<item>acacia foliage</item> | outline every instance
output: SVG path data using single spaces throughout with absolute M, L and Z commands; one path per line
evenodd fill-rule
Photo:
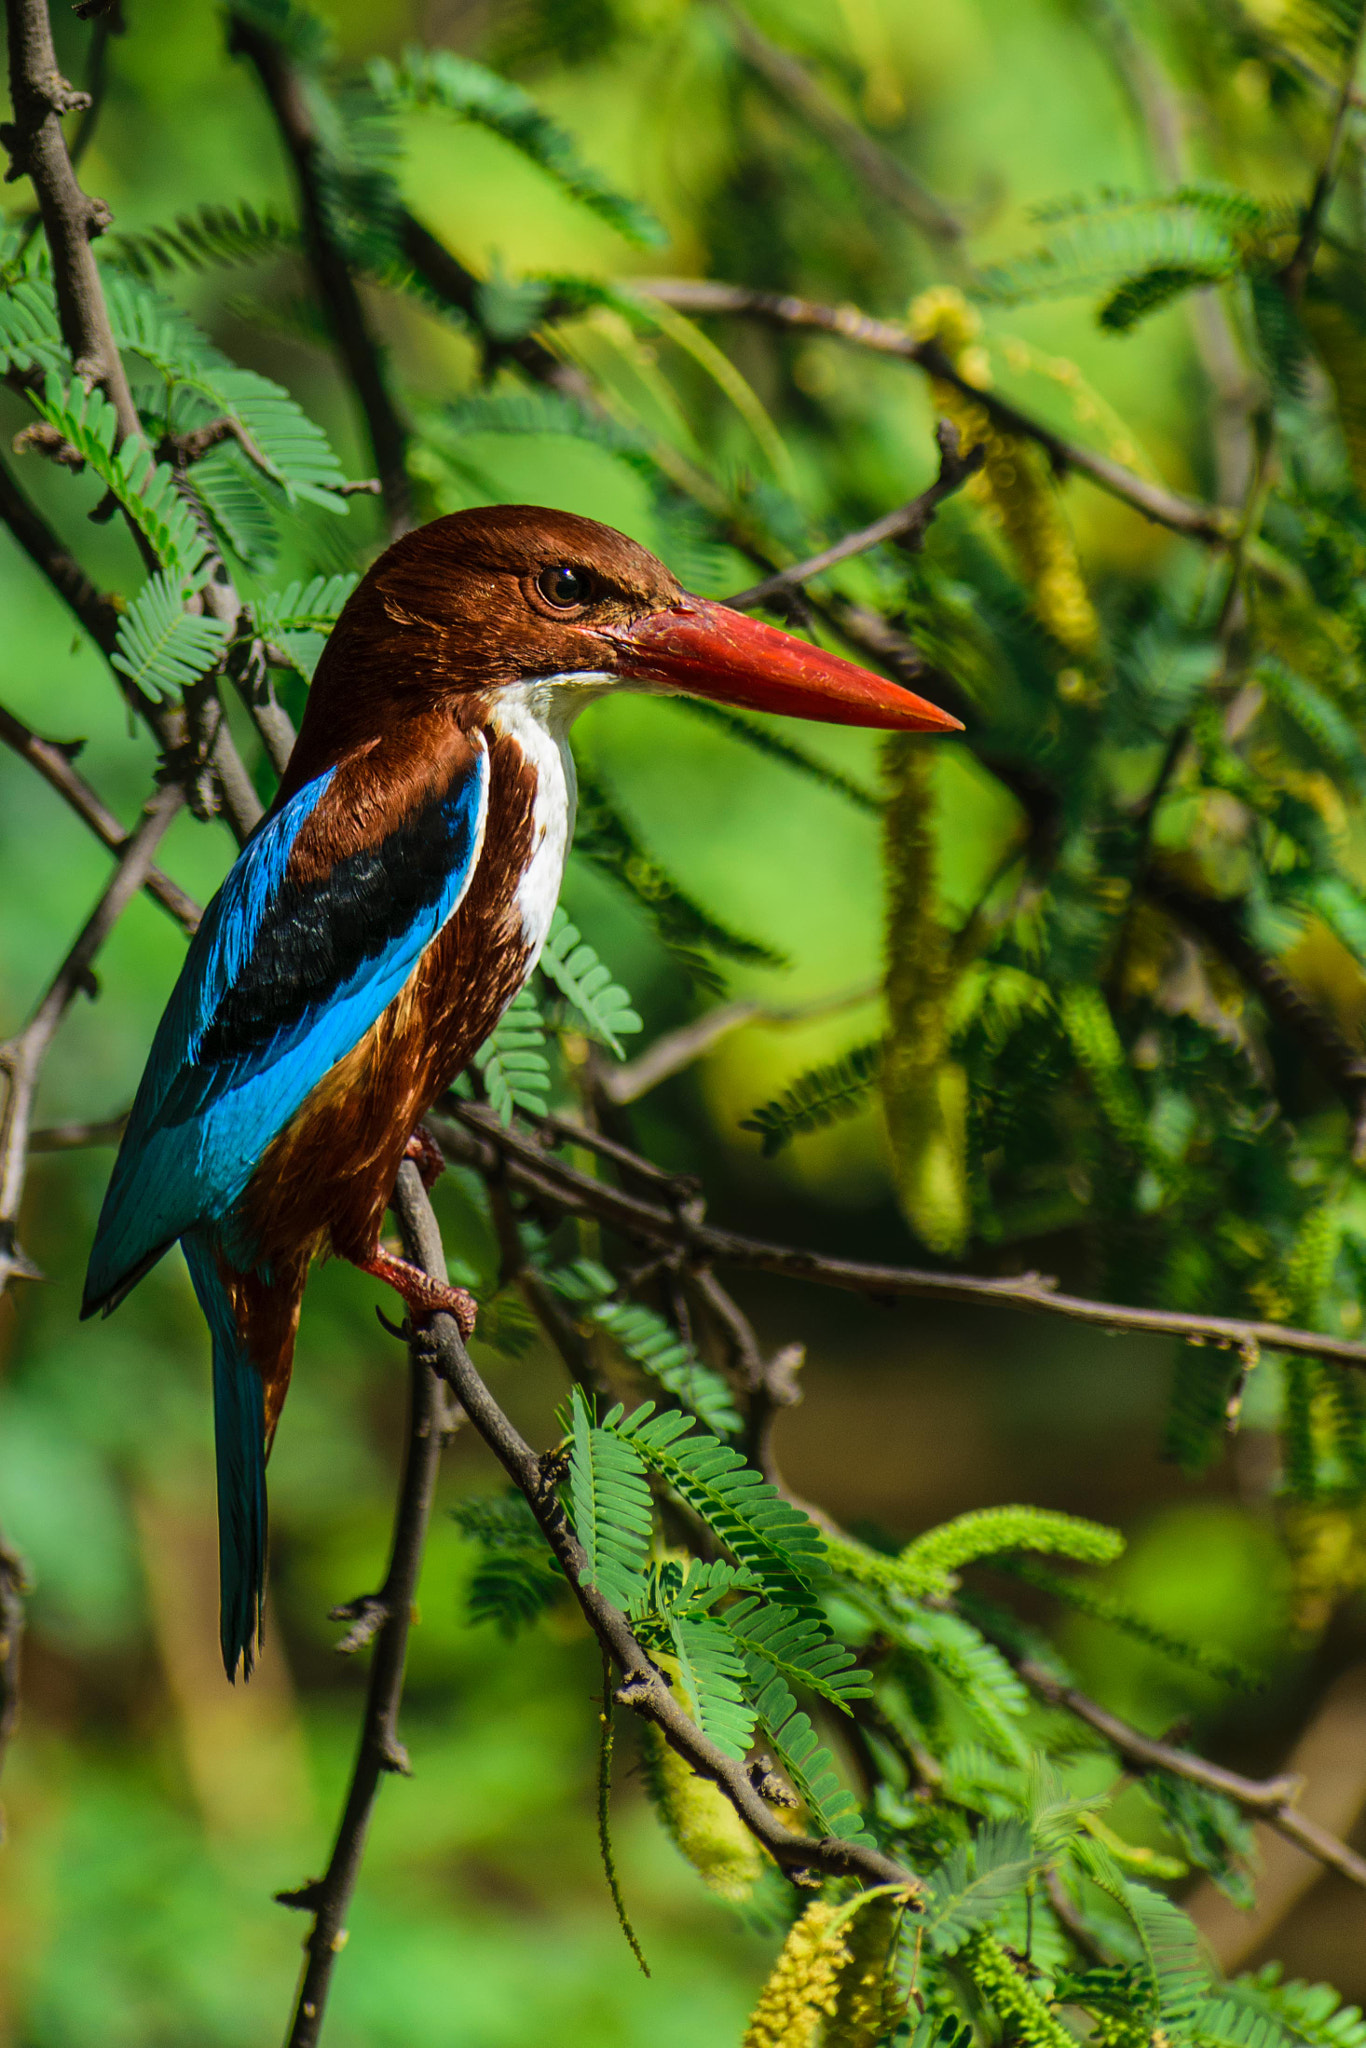
M 889 888 L 885 1029 L 791 1080 L 741 1124 L 770 1152 L 881 1099 L 905 1218 L 928 1256 L 1020 1255 L 1044 1232 L 1076 1243 L 1104 1292 L 1165 1305 L 1356 1329 L 1366 1241 L 1345 1110 L 1305 1066 L 1273 975 L 1325 957 L 1352 1002 L 1366 989 L 1366 878 L 1357 849 L 1366 779 L 1366 521 L 1359 225 L 1335 212 L 1299 291 L 1288 286 L 1304 210 L 1214 182 L 1066 201 L 1041 221 L 1039 245 L 950 286 L 923 279 L 907 325 L 982 389 L 1012 360 L 992 309 L 1082 292 L 1117 336 L 1212 286 L 1259 381 L 1254 443 L 1271 450 L 1228 513 L 1228 548 L 1176 547 L 1141 588 L 1087 576 L 1057 483 L 1035 449 L 946 382 L 935 395 L 965 441 L 987 447 L 979 479 L 914 558 L 884 551 L 824 585 L 835 621 L 857 600 L 896 620 L 961 690 L 983 766 L 1019 809 L 1004 855 L 968 917 L 953 920 L 939 890 L 937 784 L 918 741 L 889 741 L 879 793 L 733 715 L 725 730 L 882 821 Z M 923 1881 L 923 1901 L 828 1897 L 794 1923 L 751 2035 L 795 2040 L 808 2019 L 834 2040 L 1067 2042 L 1075 2014 L 1105 2044 L 1163 2038 L 1210 2048 L 1366 2048 L 1366 2025 L 1329 1992 L 1261 1974 L 1219 1983 L 1165 1886 L 1198 1869 L 1247 1897 L 1250 1835 L 1236 1808 L 1177 1774 L 1150 1773 L 1141 1794 L 1161 1851 L 1107 1821 L 1108 1796 L 1072 1789 L 1105 1748 L 1076 1720 L 1040 1709 L 1018 1671 L 1030 1659 L 1066 1669 L 1014 1612 L 1014 1588 L 1028 1582 L 1204 1670 L 1210 1656 L 1043 1556 L 1101 1566 L 1119 1551 L 1115 1532 L 1024 1506 L 966 1518 L 905 1545 L 822 1529 L 750 1462 L 744 1378 L 699 1340 L 668 1290 L 513 1208 L 512 1238 L 527 1277 L 554 1297 L 612 1402 L 573 1389 L 559 1452 L 563 1504 L 588 1558 L 587 1580 L 624 1609 L 702 1730 L 735 1760 L 763 1748 L 767 1791 L 812 1833 L 888 1849 Z M 323 24 L 287 0 L 239 0 L 237 12 L 276 41 L 323 113 L 318 166 L 327 229 L 357 275 L 458 325 L 477 341 L 490 386 L 444 406 L 413 397 L 411 467 L 432 512 L 474 495 L 464 457 L 473 434 L 582 439 L 644 479 L 678 573 L 714 590 L 733 561 L 796 558 L 866 507 L 842 478 L 813 510 L 779 429 L 711 338 L 628 290 L 581 278 L 487 275 L 455 285 L 409 261 L 398 117 L 416 111 L 481 122 L 601 220 L 648 238 L 649 217 L 596 173 L 521 87 L 480 66 L 421 51 L 352 76 L 334 64 Z M 66 360 L 42 246 L 16 238 L 4 257 L 0 348 L 47 432 L 121 504 L 153 559 L 123 602 L 114 664 L 138 691 L 176 700 L 258 650 L 282 693 L 303 683 L 364 559 L 331 444 L 289 393 L 224 357 L 171 299 L 181 271 L 302 260 L 296 225 L 241 201 L 107 240 L 99 249 L 145 432 L 115 452 L 112 411 Z M 562 919 L 539 971 L 480 1053 L 472 1083 L 505 1124 L 568 1100 L 585 1037 L 620 1056 L 640 1013 L 590 941 Z M 1286 1533 L 1307 1559 L 1336 1528 L 1335 1576 L 1304 1577 L 1323 1621 L 1358 1578 L 1366 1445 L 1354 1382 L 1303 1359 L 1282 1369 Z M 783 957 L 667 868 L 602 773 L 586 775 L 579 852 L 651 922 L 669 956 L 704 994 Z M 467 1501 L 459 1519 L 480 1548 L 470 1608 L 511 1632 L 566 1604 L 569 1595 L 521 1498 Z M 1218 1457 L 1250 1360 L 1194 1350 L 1180 1361 L 1167 1445 L 1192 1470 Z M 1346 62 L 1360 14 L 1345 0 L 1295 15 L 1317 63 Z M 735 1846 L 676 1815 L 707 1790 L 673 1775 L 671 1828 L 710 1879 Z M 699 462 L 711 406 L 724 400 L 745 420 L 753 468 Z M 247 602 L 235 639 L 195 606 L 218 556 L 240 575 Z M 673 354 L 674 438 L 620 377 L 656 365 L 663 332 Z M 481 1334 L 515 1355 L 529 1334 L 490 1272 L 473 1272 L 486 1297 Z M 158 451 L 219 419 L 231 430 L 215 452 L 178 471 Z M 793 1903 L 754 1857 L 747 1876 L 776 1933 Z M 549 343 L 598 370 L 540 389 Z M 309 559 L 285 582 L 276 567 L 303 531 Z M 862 1797 L 848 1766 L 861 1727 Z

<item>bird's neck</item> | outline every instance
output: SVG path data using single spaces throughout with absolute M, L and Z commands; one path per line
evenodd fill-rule
M 607 686 L 606 678 L 574 678 L 572 682 L 560 678 L 536 679 L 499 689 L 489 702 L 485 724 L 490 740 L 514 745 L 534 782 L 530 853 L 515 892 L 524 941 L 530 950 L 527 972 L 535 965 L 547 937 L 559 895 L 567 853 L 573 835 L 577 790 L 573 756 L 568 741 L 568 729 L 580 709 Z M 487 848 L 496 860 L 502 808 L 496 771 L 491 785 Z

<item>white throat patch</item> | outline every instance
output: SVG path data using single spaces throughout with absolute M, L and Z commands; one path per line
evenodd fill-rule
M 499 689 L 494 696 L 488 722 L 495 732 L 515 740 L 537 776 L 533 811 L 532 856 L 516 892 L 524 940 L 529 949 L 527 973 L 534 967 L 546 940 L 560 892 L 565 861 L 573 833 L 577 793 L 575 769 L 567 734 L 574 719 L 589 703 L 615 685 L 615 679 L 604 673 L 583 673 L 532 679 Z

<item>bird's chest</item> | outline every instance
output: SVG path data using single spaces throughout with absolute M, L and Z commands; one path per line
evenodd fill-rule
M 573 758 L 565 735 L 548 723 L 534 685 L 503 691 L 489 724 L 495 737 L 494 762 L 501 756 L 518 788 L 518 796 L 507 804 L 506 844 L 500 848 L 500 790 L 491 791 L 489 830 L 494 842 L 486 847 L 486 858 L 509 863 L 512 904 L 526 954 L 523 974 L 529 974 L 541 954 L 554 915 L 574 825 L 576 786 Z

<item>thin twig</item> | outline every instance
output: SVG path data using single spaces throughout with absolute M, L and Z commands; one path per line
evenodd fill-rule
M 39 737 L 4 707 L 0 705 L 0 739 L 34 767 L 110 852 L 122 855 L 131 837 L 89 784 L 71 767 L 73 748 Z M 144 887 L 189 935 L 194 932 L 203 913 L 198 905 L 173 879 L 154 866 L 149 870 Z
M 880 995 L 880 984 L 873 984 L 801 1005 L 776 1007 L 746 1000 L 719 1005 L 673 1031 L 662 1035 L 634 1059 L 600 1074 L 599 1085 L 611 1103 L 625 1106 L 635 1101 L 699 1059 L 724 1037 L 753 1022 L 783 1028 L 862 1006 Z
M 299 194 L 305 246 L 317 289 L 326 309 L 353 391 L 361 405 L 374 455 L 392 538 L 408 530 L 413 523 L 413 503 L 406 468 L 407 432 L 385 383 L 379 349 L 346 258 L 333 236 L 323 191 L 325 154 L 299 74 L 275 40 L 244 15 L 230 16 L 230 49 L 248 59 L 255 68 L 291 162 Z
M 1100 1734 L 1128 1764 L 1141 1771 L 1161 1770 L 1231 1800 L 1244 1812 L 1262 1819 L 1311 1855 L 1360 1886 L 1366 1886 L 1366 1858 L 1298 1811 L 1295 1803 L 1303 1789 L 1303 1779 L 1293 1775 L 1255 1781 L 1162 1741 L 1147 1737 L 1074 1688 L 1065 1685 L 1044 1667 L 1026 1659 L 1017 1665 L 1022 1678 L 1036 1694 L 1050 1704 L 1063 1706 Z
M 1320 242 L 1327 210 L 1337 181 L 1351 108 L 1356 74 L 1366 29 L 1366 13 L 1359 12 L 1337 99 L 1328 146 L 1304 216 L 1297 245 L 1278 282 L 1288 302 L 1294 307 L 1302 300 Z
M 949 421 L 940 421 L 935 432 L 940 454 L 940 469 L 934 482 L 910 502 L 841 539 L 815 555 L 723 600 L 729 608 L 742 611 L 771 606 L 799 593 L 804 583 L 840 563 L 887 542 L 896 541 L 908 549 L 918 550 L 940 504 L 981 467 L 986 449 L 980 445 L 961 455 L 957 430 Z
M 701 280 L 635 279 L 633 290 L 695 315 L 728 315 L 752 318 L 783 327 L 824 332 L 859 347 L 906 360 L 980 405 L 999 428 L 1042 446 L 1059 475 L 1074 470 L 1156 523 L 1221 546 L 1231 538 L 1232 523 L 1222 508 L 1197 503 L 1135 474 L 1110 458 L 1068 440 L 1006 400 L 967 381 L 936 343 L 918 340 L 903 326 L 873 318 L 851 307 L 835 307 L 788 295 Z
M 737 6 L 727 3 L 724 10 L 734 29 L 741 55 L 779 97 L 788 102 L 829 143 L 876 197 L 891 205 L 940 248 L 955 251 L 966 235 L 966 227 L 948 205 L 920 181 L 901 162 L 846 115 L 798 59 L 765 36 Z
M 137 829 L 129 839 L 109 884 L 21 1033 L 0 1047 L 0 1074 L 5 1080 L 5 1098 L 0 1120 L 0 1294 L 12 1279 L 41 1277 L 18 1243 L 18 1217 L 27 1173 L 28 1139 L 34 1100 L 46 1055 L 65 1013 L 79 991 L 91 988 L 91 967 L 97 953 L 127 907 L 144 886 L 156 846 L 185 800 L 181 788 L 168 784 L 149 800 Z
M 644 1976 L 650 1978 L 651 1972 L 627 1911 L 616 1867 L 611 1834 L 610 1816 L 614 1741 L 613 1693 L 611 1660 L 604 1648 L 602 1655 L 603 1692 L 600 1713 L 601 1736 L 599 1755 L 598 1800 L 598 1830 L 600 1851 L 609 1890 L 621 1930 Z
M 305 1944 L 305 1960 L 286 2048 L 312 2048 L 319 2038 L 334 1965 L 345 1938 L 345 1918 L 361 1866 L 370 1819 L 381 1780 L 386 1773 L 410 1774 L 409 1760 L 397 1734 L 409 1629 L 442 1449 L 460 1420 L 430 1363 L 427 1346 L 416 1338 L 410 1346 L 409 1428 L 389 1565 L 381 1590 L 334 1612 L 334 1619 L 351 1619 L 359 1624 L 341 1648 L 353 1648 L 373 1637 L 374 1647 L 360 1742 L 334 1846 L 325 1875 L 296 1890 L 276 1895 L 281 1903 L 314 1915 Z M 407 1257 L 416 1259 L 431 1248 L 414 1236 L 408 1209 L 395 1202 Z M 426 1266 L 445 1280 L 444 1259 Z M 404 1168 L 419 1185 L 416 1168 Z
M 451 1098 L 449 1107 L 464 1131 L 439 1124 L 442 1143 L 451 1155 L 485 1173 L 505 1173 L 511 1187 L 564 1212 L 592 1215 L 630 1239 L 673 1250 L 690 1264 L 725 1263 L 887 1300 L 909 1297 L 1054 1315 L 1117 1333 L 1148 1334 L 1249 1351 L 1257 1347 L 1323 1358 L 1366 1371 L 1366 1343 L 1272 1323 L 1116 1304 L 1061 1293 L 1050 1277 L 1037 1273 L 987 1278 L 856 1261 L 751 1238 L 708 1224 L 573 1170 L 515 1127 L 505 1129 L 489 1111 Z
M 756 1791 L 744 1764 L 727 1755 L 703 1733 L 677 1703 L 669 1685 L 635 1637 L 625 1616 L 584 1580 L 588 1563 L 537 1457 L 494 1400 L 469 1358 L 452 1317 L 442 1314 L 431 1319 L 428 1351 L 477 1431 L 526 1498 L 572 1588 L 589 1625 L 622 1676 L 614 1699 L 657 1726 L 666 1741 L 701 1775 L 715 1782 L 751 1831 L 788 1875 L 858 1876 L 868 1882 L 906 1884 L 919 1893 L 918 1879 L 875 1849 L 834 1837 L 818 1840 L 793 1834 Z M 439 1229 L 417 1170 L 407 1163 L 400 1171 L 395 1203 L 412 1256 L 430 1272 L 444 1271 Z

